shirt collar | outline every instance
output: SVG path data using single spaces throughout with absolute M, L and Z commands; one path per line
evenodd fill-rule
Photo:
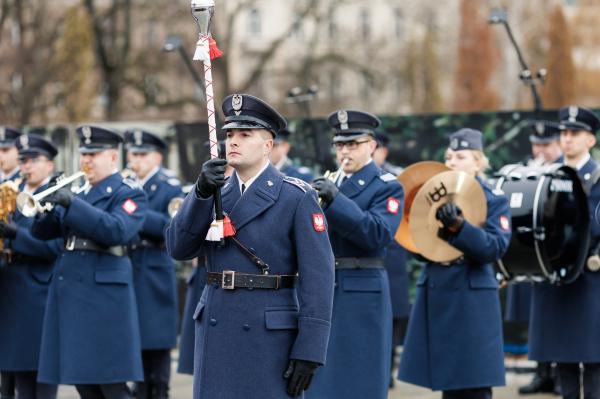
M 160 170 L 160 166 L 157 166 L 149 172 L 143 179 L 138 179 L 139 183 L 141 186 L 142 187 Z
M 577 170 L 578 170 L 582 169 L 585 164 L 590 160 L 591 156 L 589 152 L 584 156 L 584 158 L 578 162 L 576 166 Z
M 262 169 L 254 176 L 246 181 L 247 182 L 242 182 L 238 175 L 238 182 L 240 193 L 242 192 L 242 184 L 244 184 L 245 188 L 245 192 L 247 191 L 250 186 L 267 168 L 270 164 L 270 161 L 267 161 Z
M 350 178 L 353 176 L 353 173 L 347 174 L 345 174 L 342 170 L 341 175 L 343 180 L 344 177 L 349 179 Z M 368 162 L 364 164 L 362 168 L 358 170 L 361 170 L 372 162 L 373 162 L 372 157 Z

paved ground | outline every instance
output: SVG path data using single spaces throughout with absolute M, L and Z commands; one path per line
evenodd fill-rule
M 523 374 L 507 373 L 507 386 L 494 389 L 494 399 L 507 399 L 520 398 L 543 399 L 558 399 L 558 396 L 546 395 L 535 395 L 523 397 L 519 396 L 517 392 L 518 386 L 523 385 L 529 382 L 531 378 L 531 374 Z M 433 392 L 410 385 L 398 382 L 395 387 L 390 392 L 388 399 L 439 399 L 442 395 L 438 392 Z M 173 360 L 173 377 L 171 389 L 171 399 L 191 399 L 192 395 L 192 377 L 175 373 L 176 363 L 176 359 Z M 69 386 L 61 386 L 59 390 L 59 399 L 77 399 L 78 395 L 74 388 Z M 508 359 L 506 363 L 508 367 L 515 366 L 516 362 Z M 530 365 L 532 364 L 518 360 L 518 365 Z M 173 357 L 177 357 L 176 352 Z

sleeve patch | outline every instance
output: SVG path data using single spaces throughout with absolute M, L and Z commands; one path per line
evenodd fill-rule
M 128 198 L 122 205 L 122 207 L 125 212 L 130 215 L 134 213 L 137 209 L 138 207 L 137 205 L 132 199 Z
M 503 231 L 510 231 L 510 223 L 508 217 L 504 215 L 500 216 L 500 225 Z
M 388 197 L 387 208 L 388 212 L 392 213 L 393 214 L 398 214 L 400 207 L 400 201 L 394 198 L 390 197 L 389 199 Z
M 315 213 L 317 214 L 312 214 L 312 218 L 313 226 L 314 230 L 318 232 L 323 232 L 326 230 L 325 221 L 324 215 L 321 213 Z

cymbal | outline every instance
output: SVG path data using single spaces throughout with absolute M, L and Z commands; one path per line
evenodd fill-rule
M 412 252 L 418 252 L 417 248 L 414 243 L 411 237 L 409 227 L 410 218 L 409 214 L 414 198 L 421 187 L 432 177 L 439 173 L 451 170 L 440 162 L 430 161 L 422 161 L 408 166 L 397 178 L 404 188 L 404 201 L 403 216 L 400 224 L 395 234 L 395 240 L 406 249 Z
M 464 172 L 452 171 L 447 171 L 438 174 L 431 178 L 420 188 L 415 197 L 410 210 L 409 223 L 410 234 L 419 253 L 428 259 L 437 262 L 450 262 L 460 257 L 463 253 L 437 236 L 438 230 L 442 225 L 435 217 L 437 209 L 442 205 L 448 202 L 453 202 L 462 210 L 464 218 L 472 224 L 481 227 L 486 223 L 487 207 L 485 194 L 481 186 L 474 177 Z

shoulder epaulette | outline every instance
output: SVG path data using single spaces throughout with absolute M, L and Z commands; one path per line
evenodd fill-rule
M 393 174 L 389 173 L 385 173 L 379 176 L 379 177 L 382 181 L 386 182 L 390 182 L 391 181 L 396 180 L 396 178 Z
M 284 182 L 290 183 L 291 184 L 297 187 L 306 193 L 310 188 L 310 185 L 304 181 L 300 179 L 292 177 L 286 176 L 284 176 Z
M 133 189 L 141 189 L 141 186 L 134 180 L 127 178 L 123 178 L 122 181 L 124 184 Z

